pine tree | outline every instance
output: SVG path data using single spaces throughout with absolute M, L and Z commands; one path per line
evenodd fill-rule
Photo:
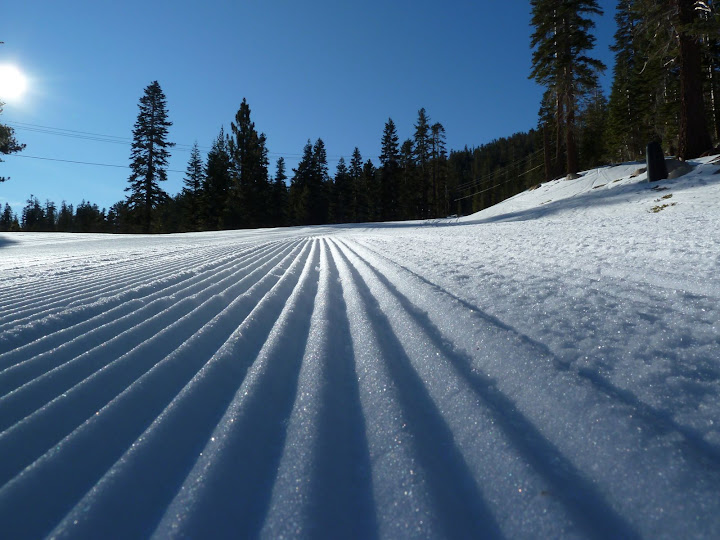
M 54 232 L 56 229 L 57 215 L 57 211 L 54 201 L 46 200 L 44 211 L 44 220 L 43 231 L 48 232 Z
M 313 172 L 311 186 L 311 214 L 312 224 L 323 224 L 328 222 L 328 209 L 329 205 L 328 194 L 330 181 L 325 144 L 321 138 L 318 138 L 313 147 Z
M 360 184 L 361 192 L 359 214 L 358 218 L 360 222 L 374 221 L 378 219 L 378 214 L 376 188 L 376 168 L 369 158 L 363 166 L 363 170 Z
M 286 181 L 287 179 L 284 157 L 279 157 L 276 163 L 276 171 L 272 186 L 271 195 L 271 200 L 269 208 L 270 225 L 275 227 L 287 225 L 287 215 L 288 193 Z
M 431 126 L 431 180 L 433 200 L 433 211 L 434 217 L 444 217 L 448 215 L 449 211 L 449 198 L 447 182 L 447 155 L 445 135 L 445 130 L 441 123 L 436 123 Z
M 265 134 L 258 133 L 250 117 L 252 111 L 244 98 L 231 126 L 232 135 L 228 138 L 228 151 L 231 158 L 233 179 L 232 200 L 230 219 L 234 228 L 251 227 L 258 227 L 265 224 L 265 213 L 269 192 L 268 168 L 269 164 Z
M 415 179 L 416 172 L 413 143 L 412 139 L 406 139 L 401 146 L 400 151 L 400 185 L 399 189 L 400 205 L 400 218 L 406 220 L 419 218 L 420 216 L 418 205 L 418 196 Z
M 703 69 L 703 55 L 707 56 L 709 49 L 709 36 L 718 34 L 718 21 L 705 15 L 712 12 L 707 2 L 688 0 L 673 0 L 666 2 L 655 2 L 651 0 L 634 0 L 633 9 L 641 21 L 637 29 L 637 55 L 646 59 L 641 71 L 652 92 L 650 101 L 654 107 L 650 112 L 649 121 L 658 138 L 662 139 L 666 150 L 685 159 L 696 157 L 712 146 L 705 108 L 705 96 L 711 89 L 712 74 Z
M 421 108 L 418 112 L 418 119 L 415 125 L 414 140 L 414 154 L 416 170 L 415 181 L 416 179 L 416 198 L 419 218 L 426 218 L 430 216 L 430 203 L 429 190 L 431 189 L 430 182 L 430 169 L 429 165 L 431 148 L 430 127 L 430 121 L 425 109 Z
M 231 171 L 231 159 L 227 147 L 227 143 L 224 131 L 221 127 L 220 133 L 213 143 L 206 160 L 205 173 L 201 192 L 202 220 L 203 228 L 213 230 L 223 229 L 229 226 L 228 214 L 230 210 L 227 206 L 232 182 Z
M 66 201 L 62 201 L 60 210 L 58 214 L 57 230 L 61 232 L 72 232 L 74 229 L 74 212 L 73 205 L 67 205 Z
M 183 217 L 183 221 L 187 230 L 196 231 L 201 229 L 201 205 L 202 189 L 204 181 L 204 175 L 203 164 L 197 142 L 195 142 L 192 148 L 184 180 L 184 187 L 182 192 L 185 209 Z
M 154 81 L 145 90 L 139 102 L 139 113 L 134 127 L 130 167 L 132 171 L 129 180 L 130 186 L 125 189 L 130 192 L 127 200 L 130 208 L 141 217 L 144 232 L 149 233 L 151 229 L 154 209 L 168 197 L 167 193 L 160 188 L 160 182 L 167 180 L 167 167 L 170 154 L 169 150 L 174 144 L 167 141 L 168 129 L 173 124 L 168 119 L 166 98 L 158 82 Z
M 531 77 L 550 90 L 555 102 L 555 117 L 558 128 L 562 130 L 565 139 L 566 167 L 568 175 L 578 172 L 578 156 L 576 142 L 576 117 L 579 100 L 585 92 L 597 86 L 597 73 L 605 69 L 604 63 L 585 54 L 594 47 L 595 38 L 590 32 L 594 27 L 594 23 L 587 15 L 601 15 L 602 11 L 595 0 L 531 0 L 533 33 L 531 44 L 533 48 Z M 561 144 L 558 138 L 558 149 Z
M 679 157 L 685 160 L 698 157 L 712 146 L 708 129 L 704 103 L 703 80 L 701 57 L 701 46 L 700 42 L 702 31 L 700 27 L 700 12 L 696 7 L 697 2 L 693 0 L 674 0 L 677 4 L 677 29 L 679 45 L 680 109 Z
M 6 202 L 2 214 L 0 214 L 0 231 L 5 232 L 10 231 L 13 223 L 14 215 L 11 206 Z
M 393 220 L 399 218 L 398 199 L 398 190 L 400 169 L 399 164 L 400 157 L 398 144 L 399 140 L 395 124 L 390 117 L 385 125 L 381 142 L 380 169 L 379 173 L 380 185 L 380 215 L 382 220 Z
M 22 230 L 26 232 L 40 232 L 44 230 L 45 224 L 45 212 L 38 199 L 32 194 L 26 202 L 26 206 L 23 208 L 21 222 Z
M 349 173 L 350 191 L 351 195 L 349 217 L 352 222 L 359 222 L 361 219 L 361 207 L 365 206 L 363 201 L 364 193 L 362 189 L 363 160 L 359 149 L 355 146 L 350 162 Z
M 706 71 L 708 80 L 706 92 L 707 98 L 710 132 L 716 143 L 720 143 L 720 2 L 716 0 L 702 2 L 701 16 L 703 20 L 704 67 Z
M 289 193 L 289 206 L 293 224 L 306 225 L 311 223 L 311 210 L 310 205 L 312 176 L 314 172 L 313 155 L 313 146 L 309 139 L 304 148 L 302 157 L 298 164 L 297 168 L 293 169 L 294 174 L 291 183 Z
M 331 222 L 336 223 L 346 223 L 351 220 L 352 194 L 352 183 L 349 170 L 343 157 L 341 157 L 338 162 L 336 169 L 334 180 L 331 200 L 330 215 Z
M 600 87 L 597 87 L 584 103 L 578 114 L 578 140 L 579 162 L 581 169 L 585 170 L 602 164 L 606 151 L 607 146 L 603 136 L 607 131 L 607 101 Z
M 13 128 L 0 123 L 0 154 L 7 155 L 21 151 L 25 148 L 26 145 L 18 143 L 15 137 Z M 9 178 L 0 176 L 0 183 L 7 181 Z M 2 114 L 4 103 L 0 100 L 0 114 Z M 1 158 L 0 163 L 3 161 Z
M 651 136 L 643 127 L 645 122 L 643 117 L 647 117 L 647 111 L 644 115 L 642 108 L 646 106 L 648 89 L 643 83 L 641 71 L 644 67 L 642 59 L 638 57 L 638 42 L 636 30 L 640 22 L 637 12 L 633 8 L 634 0 L 620 0 L 617 5 L 615 19 L 617 26 L 614 43 L 611 48 L 615 53 L 615 64 L 613 70 L 613 80 L 608 107 L 607 127 L 604 137 L 606 144 L 606 152 L 612 161 L 625 161 L 639 158 L 644 153 L 645 147 Z

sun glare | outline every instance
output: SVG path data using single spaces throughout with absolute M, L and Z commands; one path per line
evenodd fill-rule
M 0 100 L 4 101 L 17 100 L 23 96 L 27 89 L 27 79 L 23 73 L 14 65 L 0 65 Z

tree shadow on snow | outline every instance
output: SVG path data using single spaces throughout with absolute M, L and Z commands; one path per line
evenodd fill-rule
M 4 247 L 7 247 L 13 244 L 16 244 L 17 242 L 11 239 L 6 236 L 0 235 L 0 249 Z

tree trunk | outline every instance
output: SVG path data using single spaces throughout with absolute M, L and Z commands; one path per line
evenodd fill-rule
M 579 168 L 576 142 L 575 137 L 575 116 L 574 105 L 572 96 L 568 96 L 567 100 L 568 104 L 566 115 L 566 144 L 567 166 L 567 175 L 577 174 Z
M 679 56 L 681 101 L 680 110 L 679 157 L 684 160 L 696 158 L 711 147 L 711 142 L 706 121 L 702 81 L 701 51 L 699 41 L 684 30 L 679 33 L 679 41 L 680 51 Z M 682 26 L 691 24 L 695 20 L 694 0 L 677 0 L 679 9 L 679 21 Z
M 543 123 L 542 129 L 543 139 L 544 161 L 545 181 L 550 181 L 553 177 L 552 167 L 551 162 L 551 156 L 549 144 L 549 137 L 547 131 L 547 123 Z

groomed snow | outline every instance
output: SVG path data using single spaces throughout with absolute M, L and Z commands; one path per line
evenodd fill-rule
M 720 532 L 720 179 L 718 158 L 694 161 L 691 173 L 650 185 L 636 163 L 589 171 L 577 180 L 551 182 L 469 217 L 419 222 L 150 236 L 0 234 L 0 537 L 9 538 L 265 537 L 270 538 L 719 538 Z

